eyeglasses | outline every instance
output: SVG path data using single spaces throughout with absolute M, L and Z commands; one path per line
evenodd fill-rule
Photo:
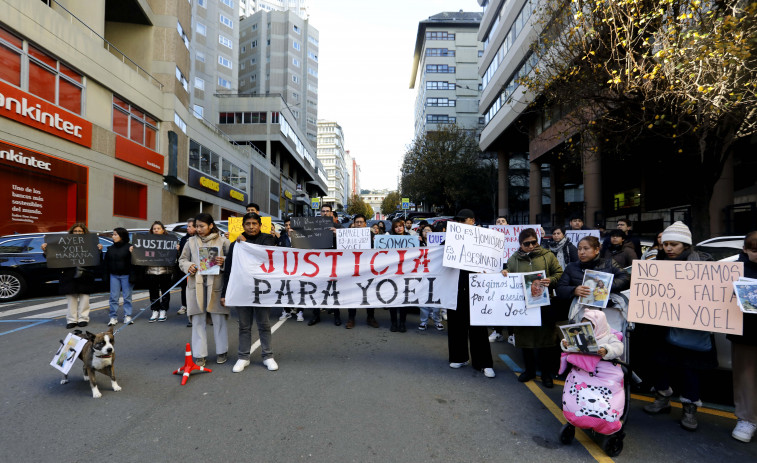
M 526 241 L 522 243 L 522 246 L 527 247 L 532 247 L 537 245 L 538 243 L 537 239 L 532 241 Z

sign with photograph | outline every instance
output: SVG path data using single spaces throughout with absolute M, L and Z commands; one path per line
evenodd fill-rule
M 199 260 L 200 260 L 198 273 L 201 275 L 220 275 L 220 266 L 215 259 L 220 255 L 218 247 L 212 246 L 204 246 L 199 248 Z
M 72 333 L 68 333 L 68 334 L 54 355 L 50 365 L 67 375 L 86 344 L 87 340 L 75 335 Z
M 738 308 L 737 297 L 733 290 L 733 283 L 743 275 L 744 269 L 743 262 L 734 262 L 634 260 L 629 300 L 628 321 L 648 324 L 741 335 L 743 328 L 743 312 Z
M 98 266 L 100 262 L 100 252 L 98 248 L 99 240 L 96 234 L 88 233 L 90 234 L 65 234 L 45 235 L 46 248 L 45 253 L 48 268 L 64 268 Z
M 547 286 L 542 285 L 542 280 L 546 279 L 546 272 L 542 270 L 534 272 L 520 273 L 522 288 L 527 307 L 536 307 L 545 306 L 550 304 L 548 284 Z
M 500 273 L 483 274 L 479 273 L 473 273 L 469 275 L 470 304 L 470 324 L 477 326 L 541 326 L 541 311 L 537 308 L 527 308 L 525 302 L 520 275 L 515 273 L 504 276 Z
M 131 260 L 133 265 L 144 266 L 171 266 L 176 265 L 178 249 L 178 240 L 175 235 L 169 234 L 162 235 L 156 234 L 141 233 L 135 235 L 132 243 L 133 249 L 131 255 Z
M 567 351 L 578 353 L 597 353 L 599 349 L 593 330 L 593 325 L 589 322 L 565 325 L 560 326 L 564 339 L 568 342 Z
M 374 242 L 374 249 L 386 249 L 405 248 L 420 247 L 420 242 L 417 235 L 376 235 Z
M 444 250 L 444 266 L 476 272 L 488 271 L 493 272 L 500 272 L 503 267 L 503 261 L 505 242 L 503 234 L 497 231 L 475 226 L 449 221 L 447 227 Z
M 361 228 L 341 228 L 336 230 L 337 244 L 337 249 L 371 249 L 371 233 L 370 228 L 363 227 Z
M 610 273 L 596 271 L 587 269 L 584 274 L 584 279 L 582 285 L 590 288 L 591 294 L 588 296 L 579 298 L 578 303 L 601 308 L 606 308 L 609 300 L 609 296 L 614 275 Z
M 736 295 L 738 305 L 742 312 L 746 313 L 757 314 L 757 280 L 742 278 L 733 283 L 734 291 Z

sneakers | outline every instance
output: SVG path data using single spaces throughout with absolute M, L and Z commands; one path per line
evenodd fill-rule
M 435 326 L 436 330 L 441 331 L 445 330 L 444 329 L 444 325 L 441 323 L 436 323 Z
M 284 310 L 279 318 L 280 321 L 285 320 L 291 318 L 292 314 L 285 310 Z
M 160 310 L 159 312 L 159 316 L 157 320 L 160 322 L 165 322 L 167 318 L 166 315 L 166 311 L 164 310 Z
M 125 316 L 123 322 L 126 326 L 127 325 L 133 324 L 133 320 L 131 316 Z M 115 323 L 114 324 L 115 326 Z
M 455 363 L 454 362 L 449 364 L 450 368 L 457 369 L 467 365 L 470 362 L 466 361 L 465 362 Z
M 757 429 L 757 424 L 744 420 L 738 420 L 737 424 L 732 433 L 732 437 L 737 440 L 747 443 L 750 442 Z
M 177 313 L 178 315 L 182 315 L 186 314 L 187 310 L 185 306 L 181 306 Z
M 227 362 L 228 358 L 228 357 L 227 353 L 220 353 L 222 354 L 218 354 L 216 361 L 217 364 L 223 364 Z
M 443 320 L 446 321 L 447 319 L 447 309 L 441 309 L 440 313 Z
M 240 359 L 238 359 L 232 369 L 232 372 L 237 373 L 242 372 L 246 367 L 250 365 L 250 360 Z
M 488 338 L 489 342 L 500 342 L 504 341 L 504 336 L 496 331 L 493 331 L 489 337 Z
M 111 317 L 107 326 L 113 326 L 117 325 L 117 318 L 115 317 Z
M 296 321 L 299 322 L 304 322 L 304 318 L 302 310 L 297 313 L 297 317 Z
M 489 378 L 493 378 L 496 376 L 494 371 L 493 368 L 485 368 L 482 370 L 485 377 Z
M 427 329 L 427 325 L 424 323 L 423 323 L 419 325 L 417 329 L 420 331 L 425 331 Z
M 688 431 L 696 431 L 698 427 L 698 423 L 696 418 L 697 406 L 695 403 L 689 403 L 682 403 L 683 413 L 680 423 L 683 428 Z
M 266 366 L 269 371 L 275 371 L 279 369 L 278 365 L 273 358 L 269 358 L 263 361 L 263 365 Z
M 646 413 L 651 414 L 669 413 L 671 411 L 670 398 L 672 391 L 669 387 L 668 391 L 662 391 L 667 393 L 667 395 L 662 393 L 661 391 L 656 392 L 655 400 L 651 403 L 643 407 L 643 409 Z
M 152 323 L 158 320 L 159 313 L 157 310 L 153 310 L 150 318 L 148 322 L 151 323 Z
M 204 367 L 206 364 L 206 358 L 204 357 L 200 358 L 195 358 L 194 361 L 195 364 L 200 367 Z

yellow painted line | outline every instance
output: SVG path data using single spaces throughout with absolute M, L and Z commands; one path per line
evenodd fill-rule
M 576 427 L 575 434 L 575 439 L 580 442 L 597 462 L 604 463 L 614 463 L 614 460 L 607 456 L 603 450 L 588 436 L 580 429 Z M 524 383 L 528 388 L 558 420 L 563 425 L 567 423 L 562 411 L 532 380 Z M 516 376 L 520 375 L 518 372 Z

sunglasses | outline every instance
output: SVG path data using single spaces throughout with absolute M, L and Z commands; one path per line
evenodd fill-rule
M 537 239 L 532 241 L 524 241 L 521 246 L 528 247 L 536 246 L 538 243 Z

